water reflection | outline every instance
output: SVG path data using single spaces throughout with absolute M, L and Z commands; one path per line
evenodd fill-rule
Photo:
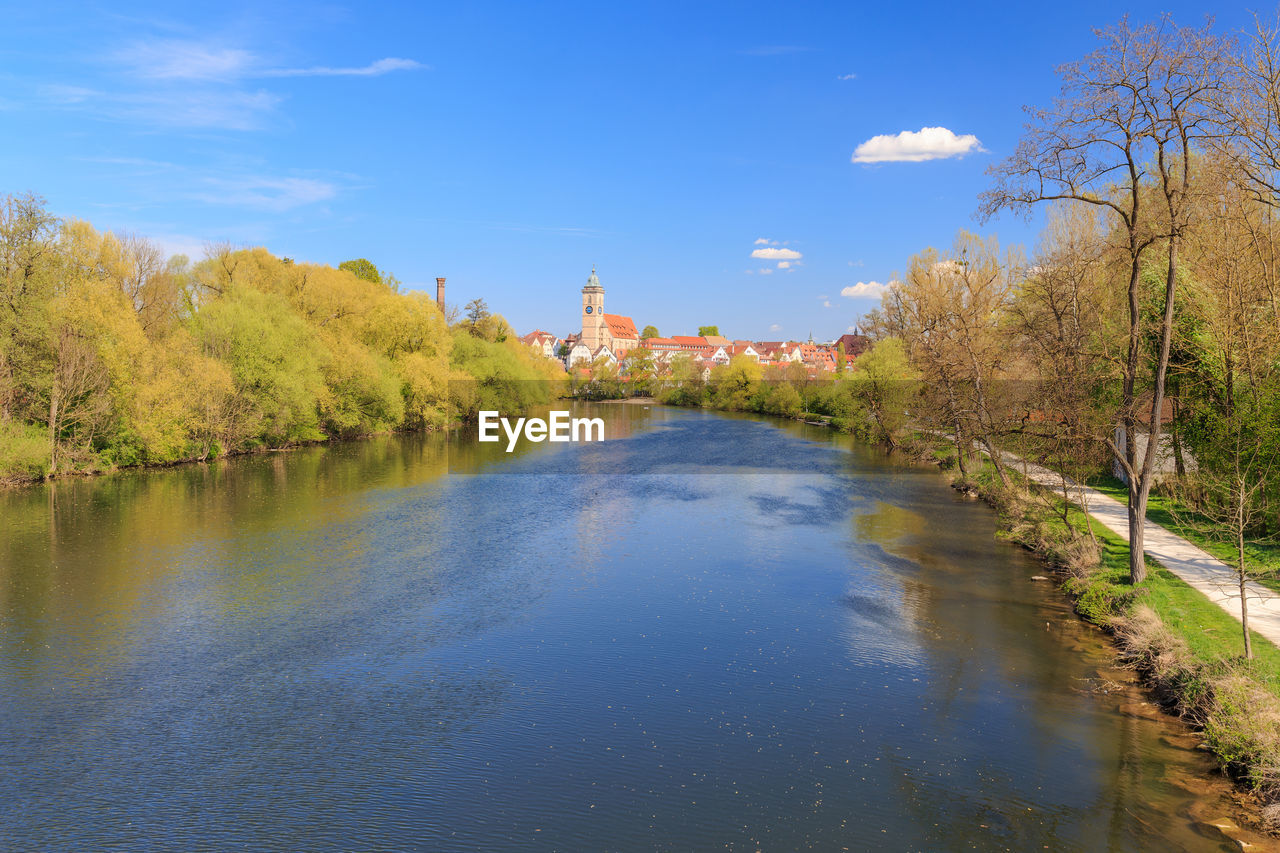
M 601 404 L 613 440 L 586 447 L 531 446 L 511 456 L 457 436 L 400 436 L 155 472 L 73 481 L 0 494 L 0 766 L 0 823 L 23 849 L 150 848 L 707 849 L 895 848 L 1216 849 L 1187 815 L 1227 807 L 1221 787 L 1195 796 L 1182 783 L 1203 777 L 1208 759 L 1168 739 L 1175 728 L 1115 711 L 1139 696 L 1079 689 L 1109 671 L 1105 642 L 1075 620 L 1026 555 L 996 540 L 987 509 L 958 500 L 930 469 L 901 467 L 814 426 L 695 412 Z

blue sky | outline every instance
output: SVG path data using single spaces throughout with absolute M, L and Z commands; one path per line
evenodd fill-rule
M 171 251 L 199 256 L 206 240 L 265 246 L 277 254 L 325 263 L 365 256 L 412 287 L 434 289 L 434 276 L 447 275 L 450 303 L 483 297 L 521 332 L 540 327 L 562 335 L 577 330 L 579 291 L 594 263 L 606 290 L 606 309 L 677 335 L 714 322 L 729 336 L 763 339 L 837 336 L 874 303 L 867 294 L 927 245 L 946 246 L 962 226 L 1033 247 L 1038 226 L 1006 217 L 982 228 L 972 217 L 988 166 L 1012 150 L 1022 126 L 1022 104 L 1046 104 L 1058 90 L 1053 68 L 1093 48 L 1092 27 L 1113 23 L 1125 10 L 1141 21 L 1168 9 L 1187 25 L 1213 11 L 1222 30 L 1240 29 L 1252 20 L 1245 7 L 1129 4 L 681 4 L 560 3 L 323 5 L 319 4 L 31 4 L 8 8 L 0 50 L 0 192 L 36 191 L 61 215 L 150 236 Z M 965 154 L 915 162 L 850 162 L 868 139 L 943 127 L 922 142 L 930 152 Z M 901 148 L 897 139 L 861 149 L 865 157 Z

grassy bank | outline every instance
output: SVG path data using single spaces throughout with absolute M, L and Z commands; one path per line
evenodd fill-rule
M 1214 522 L 1166 495 L 1153 491 L 1149 498 L 1147 516 L 1149 520 L 1181 536 L 1229 565 L 1235 565 L 1237 556 L 1234 544 L 1214 534 Z M 1280 592 L 1280 543 L 1269 541 L 1246 541 L 1245 550 L 1250 577 L 1265 586 Z M 1100 475 L 1087 481 L 1089 486 L 1122 502 L 1127 502 L 1127 486 L 1109 475 Z
M 1059 496 L 1021 481 L 1013 471 L 1010 486 L 1002 485 L 989 463 L 957 485 L 975 491 L 1001 514 L 1005 537 L 1037 553 L 1053 567 L 1081 616 L 1113 634 L 1122 658 L 1144 675 L 1167 711 L 1179 715 L 1200 730 L 1206 746 L 1217 756 L 1226 773 L 1257 796 L 1262 821 L 1272 832 L 1280 831 L 1280 648 L 1253 632 L 1254 660 L 1245 660 L 1240 624 L 1211 601 L 1149 558 L 1149 578 L 1137 586 L 1128 582 L 1128 544 Z

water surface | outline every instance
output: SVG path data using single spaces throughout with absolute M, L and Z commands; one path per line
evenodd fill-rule
M 542 446 L 511 456 L 463 437 L 402 436 L 0 493 L 0 830 L 9 849 L 837 850 L 842 849 L 1234 850 L 1195 821 L 1232 813 L 1223 785 L 1207 781 L 1211 763 L 1177 725 L 1157 721 L 1115 670 L 1104 638 L 1076 620 L 1028 554 L 997 540 L 991 511 L 955 496 L 935 470 L 892 462 L 839 436 L 805 425 L 653 407 L 601 405 L 613 439 L 599 446 Z

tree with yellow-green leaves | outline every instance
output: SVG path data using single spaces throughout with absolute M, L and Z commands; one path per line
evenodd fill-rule
M 361 259 L 336 268 L 279 258 L 262 248 L 211 247 L 201 261 L 167 257 L 144 237 L 97 232 L 86 222 L 57 220 L 36 196 L 0 198 L 0 479 L 22 479 L 119 466 L 205 459 L 236 452 L 400 429 L 432 429 L 473 414 L 479 404 L 514 411 L 551 401 L 564 374 L 554 362 L 525 353 L 504 319 L 488 312 L 464 331 L 451 330 L 434 301 L 419 293 L 400 293 L 394 277 Z

